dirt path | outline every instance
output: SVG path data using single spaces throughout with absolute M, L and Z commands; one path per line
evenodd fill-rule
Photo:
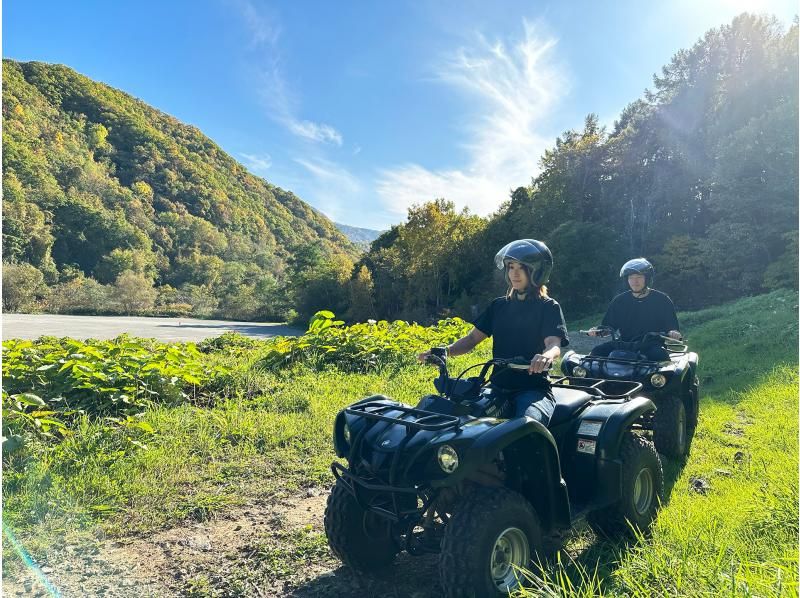
M 253 596 L 335 597 L 340 598 L 373 595 L 419 598 L 439 597 L 436 557 L 413 557 L 403 554 L 383 577 L 360 578 L 339 563 L 328 551 L 323 528 L 323 517 L 328 489 L 311 488 L 297 495 L 255 502 L 225 513 L 210 521 L 186 524 L 142 536 L 103 540 L 84 545 L 68 545 L 52 551 L 39 565 L 50 583 L 63 597 L 96 596 L 126 598 L 184 596 Z M 42 582 L 28 570 L 20 578 L 3 580 L 3 594 L 7 596 L 50 596 Z

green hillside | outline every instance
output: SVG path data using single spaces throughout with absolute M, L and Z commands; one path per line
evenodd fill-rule
M 227 315 L 231 317 L 284 317 L 294 306 L 290 288 L 303 280 L 287 280 L 287 270 L 322 271 L 347 278 L 356 249 L 329 220 L 291 193 L 252 175 L 202 133 L 120 91 L 91 80 L 64 66 L 3 60 L 3 243 L 4 281 L 14 288 L 3 294 L 6 310 L 42 308 L 52 311 L 145 311 L 154 305 L 163 312 Z M 116 299 L 133 295 L 139 299 L 122 306 Z

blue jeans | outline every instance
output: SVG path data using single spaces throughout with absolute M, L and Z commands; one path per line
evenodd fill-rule
M 555 400 L 553 396 L 552 391 L 548 390 L 528 390 L 518 392 L 511 397 L 514 405 L 514 417 L 527 416 L 540 422 L 545 426 L 548 426 L 555 408 Z

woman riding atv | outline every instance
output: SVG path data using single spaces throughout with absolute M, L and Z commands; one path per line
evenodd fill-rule
M 552 254 L 544 243 L 531 239 L 520 239 L 507 244 L 495 256 L 495 265 L 504 272 L 508 288 L 506 295 L 496 298 L 475 321 L 473 330 L 447 347 L 447 354 L 453 356 L 466 354 L 486 338 L 493 336 L 493 357 L 510 359 L 519 356 L 531 362 L 527 372 L 507 368 L 494 370 L 491 379 L 491 386 L 507 393 L 515 406 L 513 416 L 527 415 L 547 426 L 555 407 L 555 401 L 545 373 L 560 354 L 560 348 L 569 342 L 562 311 L 558 303 L 547 295 L 546 285 L 553 265 Z M 427 351 L 417 357 L 424 363 L 431 353 Z
M 674 306 L 668 295 L 651 288 L 654 277 L 654 269 L 651 263 L 644 258 L 634 258 L 625 263 L 620 270 L 620 278 L 625 279 L 631 289 L 616 296 L 612 301 L 602 321 L 602 326 L 593 328 L 588 331 L 589 336 L 600 336 L 608 329 L 619 330 L 620 335 L 619 339 L 598 345 L 591 350 L 591 356 L 608 357 L 611 352 L 618 349 L 624 349 L 637 351 L 650 361 L 662 361 L 669 358 L 669 354 L 663 345 L 663 341 L 658 334 L 654 335 L 649 333 L 666 333 L 667 337 L 678 340 L 682 339 Z

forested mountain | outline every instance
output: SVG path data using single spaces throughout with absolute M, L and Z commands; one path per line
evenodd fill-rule
M 491 267 L 497 249 L 515 238 L 543 239 L 554 252 L 555 265 L 549 286 L 552 295 L 561 302 L 568 317 L 601 309 L 619 289 L 619 266 L 630 257 L 646 256 L 656 265 L 656 285 L 671 295 L 680 309 L 691 309 L 782 286 L 797 288 L 798 260 L 798 53 L 797 22 L 787 29 L 774 19 L 743 14 L 729 25 L 710 31 L 690 49 L 679 51 L 654 79 L 652 88 L 624 109 L 610 131 L 599 126 L 597 116 L 588 115 L 582 129 L 566 131 L 541 158 L 541 170 L 528 187 L 517 188 L 494 216 L 487 220 L 455 211 L 452 202 L 441 200 L 412 208 L 407 221 L 377 238 L 357 268 L 362 287 L 371 289 L 371 302 L 361 301 L 363 317 L 402 317 L 420 319 L 432 314 L 453 313 L 468 316 L 503 289 L 502 278 Z
M 291 193 L 250 174 L 202 133 L 120 91 L 91 80 L 64 66 L 3 60 L 3 223 L 4 301 L 5 309 L 30 309 L 35 302 L 50 311 L 145 311 L 153 308 L 162 313 L 214 314 L 239 318 L 271 318 L 288 316 L 299 305 L 293 289 L 346 283 L 357 250 L 331 222 Z
M 646 256 L 657 266 L 656 286 L 670 294 L 680 309 L 696 308 L 778 287 L 798 288 L 798 21 L 786 28 L 774 19 L 743 14 L 728 25 L 710 31 L 690 49 L 680 50 L 653 80 L 653 87 L 625 108 L 609 131 L 590 113 L 580 129 L 565 131 L 541 158 L 541 171 L 527 187 L 518 187 L 491 218 L 456 211 L 445 198 L 410 208 L 407 221 L 381 234 L 354 266 L 355 248 L 328 221 L 294 196 L 252 175 L 196 130 L 124 94 L 60 66 L 4 61 L 3 106 L 3 212 L 4 308 L 21 309 L 37 304 L 50 311 L 103 311 L 211 314 L 239 318 L 305 317 L 325 307 L 352 321 L 375 317 L 424 321 L 452 313 L 468 317 L 503 289 L 502 276 L 491 266 L 496 249 L 515 238 L 541 238 L 554 250 L 555 266 L 549 286 L 569 317 L 601 309 L 620 287 L 617 275 L 621 264 L 631 257 Z

